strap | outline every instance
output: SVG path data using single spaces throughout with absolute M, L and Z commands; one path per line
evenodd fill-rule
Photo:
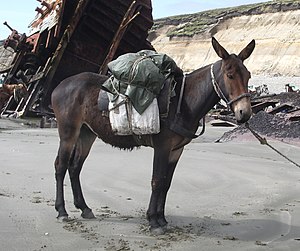
M 187 74 L 184 74 L 184 76 L 182 82 L 179 98 L 176 112 L 175 119 L 172 121 L 168 120 L 167 123 L 169 129 L 182 136 L 188 138 L 193 139 L 198 137 L 202 135 L 205 131 L 205 117 L 203 117 L 202 130 L 198 135 L 195 134 L 185 128 L 178 123 L 180 115 L 180 111 L 183 97 L 186 80 Z
M 229 106 L 233 103 L 237 101 L 242 98 L 247 97 L 251 97 L 250 93 L 246 93 L 242 94 L 235 98 L 229 101 L 227 104 Z
M 212 84 L 216 93 L 217 93 L 218 97 L 226 102 L 227 105 L 229 101 L 228 100 L 225 96 L 220 87 L 215 79 L 214 72 L 213 73 L 213 68 L 214 64 L 211 64 L 211 74 Z
M 184 90 L 185 86 L 186 78 L 186 74 L 184 74 L 184 75 L 181 87 L 179 99 L 177 107 L 177 112 L 175 113 L 179 114 L 180 112 L 181 105 L 183 97 Z
M 200 133 L 199 134 L 195 134 L 185 128 L 177 123 L 177 119 L 176 119 L 173 121 L 168 121 L 168 125 L 170 129 L 171 130 L 176 133 L 184 137 L 192 139 L 198 138 L 200 136 L 204 134 L 205 130 L 205 117 L 203 117 L 202 120 L 202 129 Z
M 226 97 L 222 90 L 221 89 L 219 85 L 215 79 L 214 72 L 213 73 L 213 68 L 214 64 L 212 64 L 211 67 L 211 74 L 212 84 L 216 93 L 217 93 L 218 97 L 226 102 L 228 109 L 230 109 L 232 104 L 237 101 L 245 97 L 249 97 L 251 96 L 250 93 L 244 93 L 233 99 L 229 101 Z
M 181 126 L 179 126 L 176 122 L 175 124 L 172 120 L 169 126 L 170 129 L 174 132 L 182 136 L 189 138 L 194 138 L 194 134 L 187 130 Z

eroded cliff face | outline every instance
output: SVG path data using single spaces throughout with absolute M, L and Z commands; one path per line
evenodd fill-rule
M 203 33 L 190 37 L 185 36 L 169 38 L 166 34 L 170 29 L 174 29 L 175 25 L 165 25 L 155 31 L 149 38 L 155 49 L 159 52 L 165 53 L 172 57 L 181 68 L 185 71 L 191 71 L 205 65 L 216 61 L 218 58 L 211 45 L 211 36 L 213 36 L 226 48 L 228 52 L 238 54 L 252 39 L 256 39 L 256 47 L 252 55 L 244 63 L 252 73 L 256 75 L 269 75 L 300 76 L 300 9 L 290 11 L 252 15 L 246 15 L 225 19 L 220 19 L 218 23 L 211 27 Z
M 11 49 L 4 49 L 3 45 L 3 41 L 0 41 L 0 75 L 2 71 L 10 67 L 10 65 L 13 59 L 13 54 L 14 54 Z

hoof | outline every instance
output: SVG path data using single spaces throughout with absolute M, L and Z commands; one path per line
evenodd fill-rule
M 150 227 L 150 233 L 155 236 L 164 235 L 166 232 L 166 227 Z
M 168 222 L 163 218 L 159 219 L 158 220 L 159 225 L 163 228 L 167 228 Z
M 69 221 L 69 219 L 68 215 L 63 215 L 65 216 L 59 216 L 57 217 L 57 221 L 61 223 Z
M 87 219 L 92 219 L 96 218 L 93 213 L 92 210 L 88 208 L 89 209 L 84 209 L 81 215 L 82 218 Z

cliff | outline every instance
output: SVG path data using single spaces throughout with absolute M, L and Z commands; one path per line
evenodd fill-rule
M 231 53 L 237 53 L 253 39 L 256 39 L 256 47 L 253 54 L 245 63 L 253 75 L 288 76 L 300 76 L 300 0 L 287 0 L 281 1 L 275 0 L 270 2 L 206 11 L 194 14 L 175 16 L 156 20 L 152 29 L 149 35 L 149 40 L 157 51 L 167 54 L 172 57 L 183 70 L 187 71 L 191 71 L 200 67 L 218 60 L 218 58 L 212 48 L 211 43 L 211 37 L 215 36 L 222 45 Z M 0 40 L 0 71 L 6 69 L 10 64 L 12 58 L 12 54 L 9 50 L 4 50 Z
M 5 70 L 10 67 L 10 65 L 13 59 L 13 54 L 12 49 L 4 49 L 3 44 L 4 41 L 2 39 L 0 42 L 0 73 L 1 75 L 1 71 Z M 1 80 L 1 76 L 0 74 L 0 78 Z
M 245 63 L 253 75 L 290 76 L 300 76 L 300 1 L 287 1 L 272 1 L 265 3 L 240 6 L 233 8 L 228 8 L 202 12 L 190 15 L 184 15 L 155 20 L 155 24 L 149 36 L 150 41 L 157 51 L 165 53 L 172 57 L 177 63 L 181 67 L 186 71 L 190 71 L 218 60 L 218 58 L 212 48 L 211 43 L 211 36 L 216 37 L 221 44 L 231 53 L 239 53 L 252 39 L 256 39 L 256 47 L 253 54 Z

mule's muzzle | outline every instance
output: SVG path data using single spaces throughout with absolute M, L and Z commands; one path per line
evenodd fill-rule
M 245 112 L 242 110 L 241 110 L 237 113 L 239 113 L 238 115 L 236 114 L 235 116 L 238 124 L 241 124 L 247 122 L 251 117 L 252 113 L 250 112 Z
M 237 123 L 240 124 L 247 122 L 251 117 L 252 116 L 252 112 L 250 98 L 244 98 L 234 104 L 233 107 L 232 106 L 234 112 Z

